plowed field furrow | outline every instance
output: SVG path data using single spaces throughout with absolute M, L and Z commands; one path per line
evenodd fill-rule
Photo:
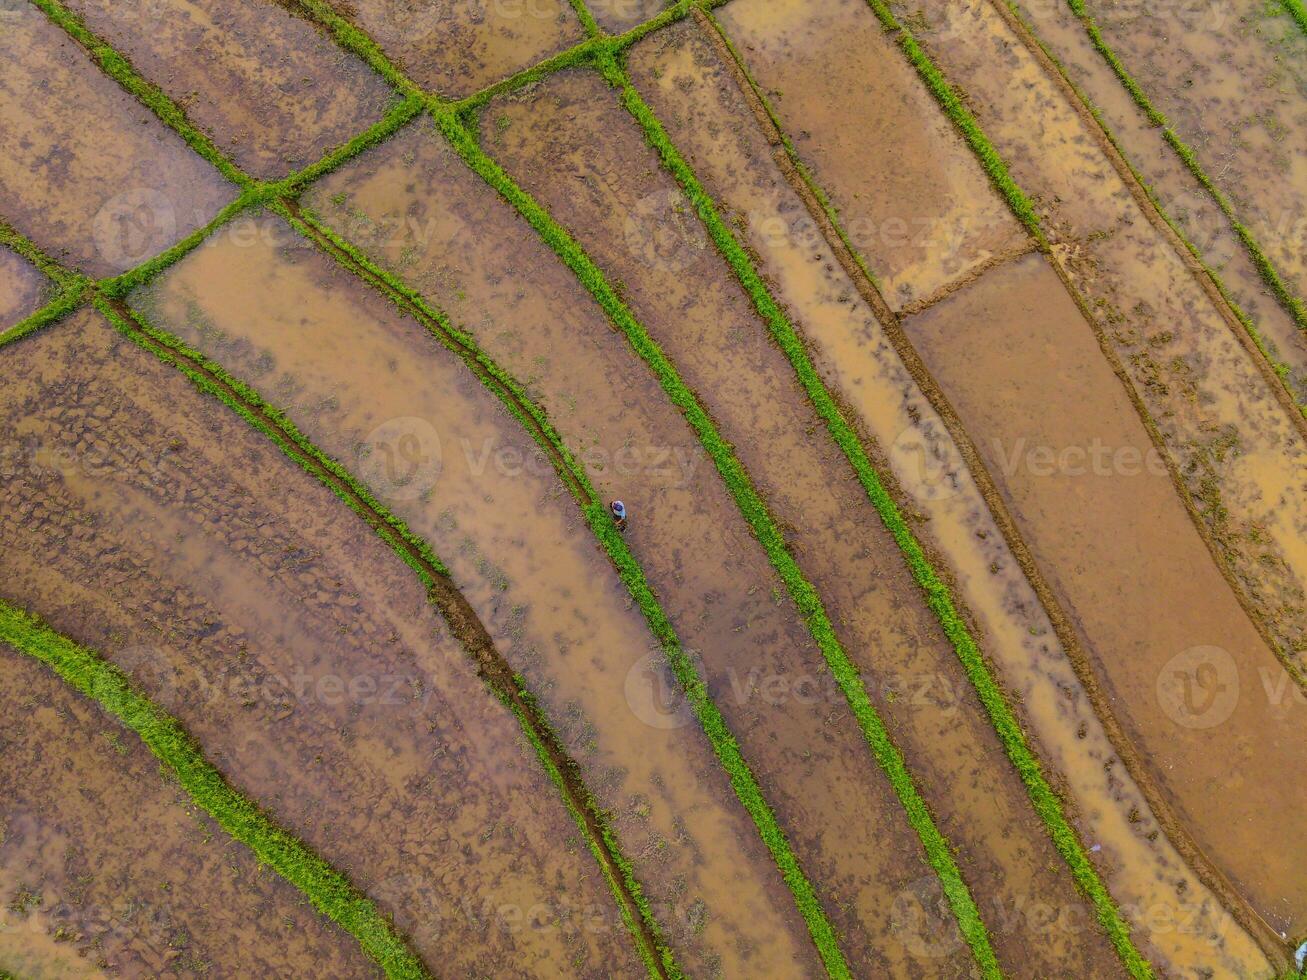
M 983 646 L 1000 668 L 999 679 L 1019 696 L 1022 719 L 1076 804 L 1082 839 L 1099 845 L 1100 868 L 1155 963 L 1208 965 L 1219 959 L 1234 971 L 1259 963 L 1261 955 L 1159 831 L 1143 794 L 1125 769 L 1030 584 L 1025 578 L 940 418 L 894 348 L 870 300 L 864 297 L 823 234 L 821 206 L 813 199 L 811 212 L 795 188 L 802 180 L 786 181 L 787 157 L 779 145 L 767 143 L 771 125 L 740 126 L 759 109 L 745 102 L 746 81 L 737 78 L 711 27 L 686 25 L 658 34 L 631 49 L 629 70 L 638 86 L 754 254 L 778 299 L 788 305 L 825 379 L 850 413 L 884 450 L 882 471 L 894 473 L 911 508 L 930 518 L 919 530 L 950 563 L 959 593 L 978 621 Z M 1224 939 L 1224 949 L 1216 951 L 1206 935 L 1216 930 Z M 1160 927 L 1160 909 L 1172 909 Z M 1172 924 L 1182 918 L 1188 923 L 1181 931 Z
M 1064 93 L 989 3 L 973 0 L 966 5 L 929 3 L 923 9 L 941 28 L 937 38 L 923 41 L 944 70 L 971 94 L 971 109 L 1025 191 L 1036 196 L 1045 215 L 1045 231 L 1076 288 L 1086 297 L 1145 410 L 1151 415 L 1203 518 L 1257 616 L 1291 664 L 1301 667 L 1307 636 L 1307 448 L 1302 419 L 1214 291 L 1184 265 L 1179 248 L 1110 161 L 1087 118 L 1075 112 Z
M 242 169 L 258 178 L 275 179 L 311 163 L 382 116 L 390 90 L 365 64 L 343 52 L 313 24 L 279 4 L 247 0 L 73 0 L 67 4 L 94 32 L 131 60 L 136 69 L 185 107 L 187 115 Z
M 0 214 L 58 260 L 97 277 L 121 272 L 156 254 L 210 220 L 222 206 L 236 197 L 236 190 L 85 56 L 82 49 L 26 0 L 7 9 L 0 37 Z
M 90 977 L 163 975 L 286 976 L 325 972 L 342 977 L 379 976 L 351 937 L 314 913 L 302 894 L 271 872 L 191 804 L 133 732 L 67 687 L 51 669 L 0 643 L 0 741 L 5 761 L 0 777 L 0 970 L 17 977 Z
M 1282 936 L 1300 931 L 1306 883 L 1288 858 L 1307 829 L 1292 817 L 1296 788 L 1275 775 L 1296 753 L 1298 716 L 1303 702 L 1210 560 L 1141 423 L 1047 259 L 1032 255 L 993 273 L 935 307 L 904 322 L 905 329 L 966 426 L 1012 513 L 1071 618 L 1118 715 L 1159 785 L 1202 850 Z
M 483 135 L 496 157 L 568 228 L 623 289 L 627 301 L 695 390 L 755 480 L 786 533 L 786 541 L 833 615 L 837 633 L 861 671 L 878 710 L 886 718 L 968 881 L 994 897 L 981 911 L 992 925 L 1000 958 L 1016 964 L 1031 945 L 1030 930 L 1044 935 L 1037 971 L 1054 971 L 1087 958 L 1099 972 L 1112 972 L 1113 953 L 1104 939 L 1084 927 L 1085 911 L 1068 875 L 1057 871 L 1058 857 L 974 696 L 959 662 L 926 608 L 895 546 L 844 458 L 839 455 L 785 360 L 670 178 L 662 174 L 638 127 L 622 110 L 600 77 L 570 72 L 550 79 L 528 97 L 491 103 Z M 1048 921 L 1026 920 L 1023 911 L 1036 905 L 1052 910 Z M 830 689 L 830 711 L 840 712 L 843 695 Z
M 388 56 L 419 85 L 449 99 L 462 98 L 585 40 L 585 33 L 568 0 L 436 0 L 418 5 L 401 0 L 329 0 L 333 7 L 373 38 Z M 626 4 L 633 0 L 614 0 Z
M 534 441 L 468 370 L 418 323 L 390 316 L 373 324 L 353 310 L 315 299 L 349 277 L 319 254 L 283 256 L 265 248 L 203 252 L 174 269 L 149 299 L 156 318 L 254 384 L 271 381 L 267 396 L 283 406 L 313 440 L 349 464 L 389 507 L 439 550 L 510 663 L 525 676 L 614 824 L 679 953 L 709 969 L 718 960 L 738 973 L 767 955 L 804 973 L 816 968 L 792 902 L 683 703 L 664 704 L 675 687 L 637 609 L 579 519 L 574 503 Z M 433 134 L 415 128 L 376 152 L 419 158 L 440 146 Z M 399 483 L 412 464 L 411 446 L 440 453 L 438 473 L 416 471 L 418 483 Z M 359 308 L 390 309 L 379 295 L 358 299 Z M 274 382 L 285 374 L 302 380 L 299 393 Z M 439 218 L 413 215 L 428 232 Z M 318 400 L 328 392 L 336 402 L 323 410 Z M 369 155 L 345 173 L 368 165 Z
M 67 634 L 98 649 L 190 730 L 231 782 L 347 875 L 397 921 L 433 969 L 494 974 L 510 968 L 527 975 L 636 975 L 642 969 L 597 866 L 514 719 L 486 689 L 461 646 L 434 613 L 417 578 L 331 495 L 222 405 L 197 393 L 185 378 L 121 338 L 94 314 L 80 314 L 75 320 L 16 344 L 5 353 L 17 379 L 5 388 L 5 444 L 22 447 L 25 465 L 7 485 L 0 521 L 7 592 Z

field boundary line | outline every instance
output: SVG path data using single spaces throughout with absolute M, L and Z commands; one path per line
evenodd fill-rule
M 1066 613 L 1033 556 L 985 464 L 953 408 L 902 329 L 899 317 L 888 307 L 873 277 L 866 274 L 862 258 L 853 250 L 829 202 L 779 124 L 778 117 L 721 26 L 710 16 L 702 13 L 700 21 L 711 40 L 721 45 L 721 52 L 773 149 L 774 158 L 787 181 L 803 201 L 844 269 L 883 327 L 893 347 L 948 431 L 1004 539 L 1048 617 L 1112 747 L 1121 758 L 1153 814 L 1186 863 L 1265 950 L 1273 948 L 1276 957 L 1283 957 L 1280 941 L 1207 858 L 1173 812 L 1144 765 L 1137 749 L 1119 722 Z
M 391 978 L 428 978 L 428 972 L 373 903 L 340 872 L 277 823 L 257 805 L 232 787 L 205 757 L 196 740 L 172 717 L 134 689 L 122 671 L 98 654 L 57 633 L 37 617 L 0 600 L 0 640 L 44 664 L 78 692 L 94 702 L 139 736 L 152 753 L 171 770 L 191 800 L 208 814 L 233 838 L 248 847 L 255 856 L 310 899 L 315 908 L 353 936 L 364 950 Z
M 1303 0 L 1279 0 L 1280 3 L 1302 31 L 1307 36 L 1307 6 L 1304 5 Z
M 1095 908 L 1096 916 L 1127 967 L 1134 971 L 1141 956 L 1130 941 L 1128 927 L 1064 813 L 1060 799 L 1049 784 L 979 646 L 957 609 L 952 593 L 930 561 L 883 482 L 854 429 L 850 426 L 815 368 L 796 329 L 772 295 L 746 251 L 722 219 L 710 195 L 622 68 L 614 62 L 609 70 L 609 81 L 621 89 L 623 102 L 699 214 L 719 250 L 791 364 L 808 397 L 859 480 L 887 530 L 891 533 L 913 578 L 963 666 L 1009 758 L 1026 787 L 1032 805 L 1083 894 Z
M 1193 150 L 1171 126 L 1164 114 L 1157 109 L 1103 36 L 1096 22 L 1081 0 L 1067 0 L 1068 6 L 1087 33 L 1093 46 L 1105 60 L 1137 106 L 1151 123 L 1160 129 L 1163 137 L 1189 171 L 1210 195 L 1228 220 L 1253 261 L 1266 284 L 1300 329 L 1307 330 L 1307 305 L 1289 288 L 1250 231 L 1237 217 L 1232 203 L 1216 185 L 1199 162 Z M 1297 20 L 1304 12 L 1301 0 L 1278 0 Z
M 578 827 L 614 894 L 614 900 L 651 975 L 679 980 L 683 975 L 667 953 L 643 890 L 597 802 L 583 782 L 580 768 L 569 756 L 522 680 L 500 655 L 482 622 L 453 582 L 449 569 L 425 541 L 380 503 L 367 488 L 338 461 L 314 445 L 284 412 L 266 401 L 253 387 L 229 374 L 225 368 L 148 319 L 140 310 L 101 301 L 97 307 L 123 335 L 187 377 L 195 387 L 221 401 L 346 504 L 415 572 L 427 591 L 428 597 L 472 660 L 490 693 L 511 710 Z M 637 925 L 630 906 L 634 906 L 645 923 Z
M 430 306 L 420 294 L 313 217 L 302 212 L 298 216 L 310 236 L 331 243 L 330 253 L 339 261 L 358 265 L 354 273 L 412 315 L 468 366 L 504 404 L 543 449 L 566 486 L 570 489 L 587 523 L 638 606 L 684 692 L 737 797 L 755 825 L 809 929 L 834 936 L 812 888 L 723 715 L 712 700 L 706 684 L 652 590 L 642 568 L 617 529 L 585 469 L 522 386 L 479 348 L 472 337 L 455 327 L 444 314 Z

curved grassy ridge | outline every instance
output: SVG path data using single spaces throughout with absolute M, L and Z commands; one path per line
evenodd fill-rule
M 1307 6 L 1304 5 L 1303 0 L 1278 0 L 1281 5 L 1297 24 L 1304 34 L 1307 34 Z
M 490 388 L 547 453 L 565 484 L 571 488 L 589 527 L 604 548 L 653 633 L 741 803 L 748 812 L 793 897 L 831 977 L 851 977 L 825 914 L 723 716 L 709 695 L 707 686 L 649 585 L 641 566 L 632 554 L 585 470 L 540 409 L 527 395 L 523 387 L 478 347 L 473 337 L 455 327 L 444 314 L 430 306 L 420 294 L 325 226 L 307 218 L 303 219 L 314 235 L 323 237 L 365 270 L 376 286 L 401 307 L 417 308 L 428 321 L 439 326 L 436 337 L 458 356 L 474 360 L 474 374 L 484 370 L 494 381 Z M 453 345 L 440 331 L 456 341 Z
M 1198 161 L 1194 152 L 1170 125 L 1165 116 L 1157 109 L 1102 35 L 1096 22 L 1086 9 L 1082 0 L 1067 0 L 1069 7 L 1085 29 L 1093 45 L 1117 76 L 1133 100 L 1153 125 L 1160 128 L 1163 136 L 1190 172 L 1208 192 L 1231 224 L 1266 284 L 1300 329 L 1307 329 L 1307 306 L 1291 291 L 1249 230 L 1237 217 L 1230 201 L 1211 179 Z M 1302 27 L 1307 15 L 1300 0 L 1280 0 Z
M 0 640 L 49 666 L 66 682 L 137 733 L 154 755 L 171 770 L 194 803 L 208 813 L 228 834 L 248 847 L 258 858 L 309 897 L 315 907 L 355 937 L 365 951 L 391 978 L 426 978 L 430 975 L 375 906 L 341 874 L 278 825 L 256 805 L 231 787 L 204 757 L 200 748 L 178 722 L 136 691 L 119 668 L 50 628 L 43 621 L 0 600 Z
M 186 376 L 200 390 L 215 397 L 280 448 L 285 455 L 320 482 L 374 529 L 386 544 L 413 570 L 430 593 L 436 586 L 431 571 L 447 578 L 452 574 L 427 543 L 380 503 L 344 466 L 313 444 L 283 411 L 267 402 L 257 390 L 226 372 L 224 367 L 148 320 L 140 311 L 130 310 L 130 324 L 109 303 L 97 298 L 96 307 L 128 338 Z M 625 857 L 602 809 L 585 788 L 585 805 L 602 829 L 603 842 L 627 889 L 656 942 L 657 950 L 648 950 L 621 897 L 621 887 L 610 873 L 599 843 L 592 837 L 582 816 L 576 809 L 557 767 L 547 753 L 540 735 L 510 696 L 487 683 L 488 690 L 513 713 L 556 787 L 610 886 L 623 918 L 652 977 L 682 978 L 629 860 Z M 519 695 L 534 700 L 518 677 Z M 320 470 L 325 470 L 333 479 L 323 479 Z
M 915 580 L 959 658 L 1010 759 L 1022 779 L 1035 810 L 1126 965 L 1132 969 L 1143 961 L 1129 937 L 1129 930 L 1065 814 L 1060 798 L 1049 784 L 1016 719 L 975 640 L 958 611 L 948 586 L 941 580 L 879 476 L 858 437 L 840 411 L 810 359 L 794 327 L 770 293 L 745 250 L 723 220 L 709 194 L 622 69 L 614 63 L 605 69 L 609 80 L 620 90 L 623 102 L 695 208 L 721 254 L 726 259 L 776 341 L 793 366 L 803 388 L 849 462 L 886 528 L 891 532 Z
M 875 758 L 889 778 L 959 920 L 959 925 L 988 976 L 999 975 L 987 932 L 953 858 L 947 841 L 940 834 L 897 749 L 869 698 L 859 674 L 837 639 L 820 598 L 790 555 L 782 535 L 734 453 L 665 354 L 619 298 L 596 265 L 562 226 L 483 152 L 459 120 L 450 114 L 437 115 L 437 123 L 470 166 L 519 212 L 574 273 L 652 371 L 662 388 L 695 432 L 789 592 L 840 687 Z
M 1307 417 L 1307 400 L 1297 400 L 1288 384 L 1293 369 L 1272 352 L 1256 323 L 1237 301 L 1218 272 L 1207 264 L 1202 252 L 1167 211 L 1158 194 L 1132 161 L 1129 154 L 1113 132 L 1102 112 L 1072 78 L 1065 66 L 1039 37 L 1034 28 L 1014 0 L 1002 0 L 1010 13 L 1023 27 L 1094 119 L 1107 139 L 1132 173 L 1134 179 L 1150 200 L 1158 214 L 1199 264 L 1268 363 L 1284 385 L 1302 413 Z

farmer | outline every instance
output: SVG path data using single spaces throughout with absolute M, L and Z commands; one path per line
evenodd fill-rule
M 624 532 L 627 527 L 627 512 L 624 503 L 620 500 L 613 500 L 610 505 L 611 512 L 618 530 Z

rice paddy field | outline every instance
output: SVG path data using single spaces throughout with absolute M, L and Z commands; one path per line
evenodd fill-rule
M 0 0 L 0 980 L 73 977 L 722 978 L 1289 978 L 1307 972 L 1307 150 L 1307 12 L 1299 0 L 461 0 Z

